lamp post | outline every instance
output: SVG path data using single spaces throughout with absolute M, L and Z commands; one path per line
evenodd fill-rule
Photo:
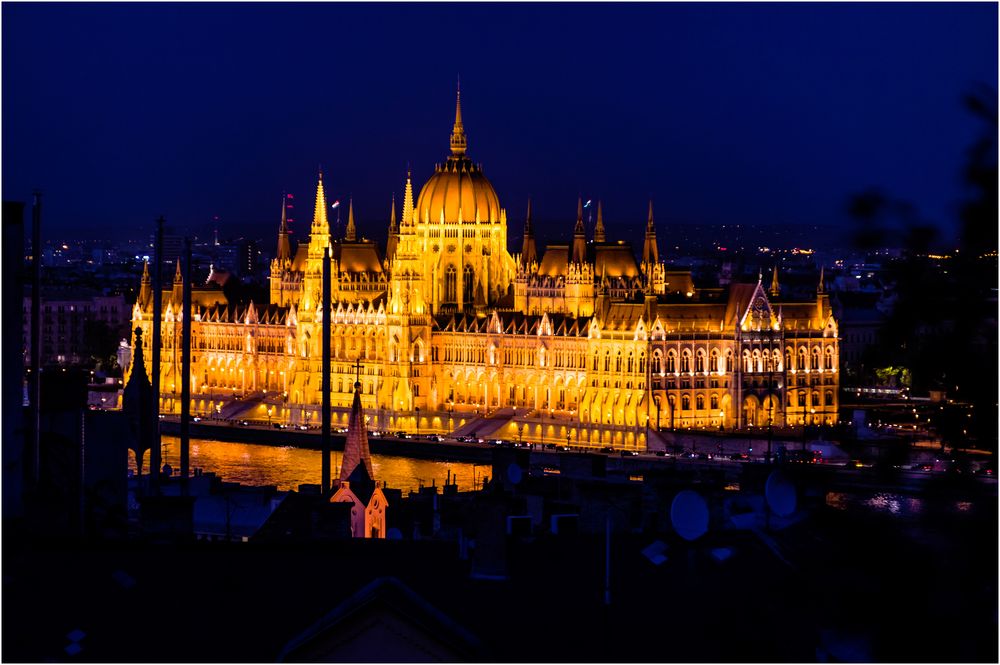
M 415 407 L 415 431 L 417 436 L 419 437 L 419 414 L 420 410 L 419 407 Z
M 773 421 L 769 412 L 768 427 L 768 438 L 767 455 L 766 459 L 768 465 L 771 461 L 772 447 Z
M 661 398 L 659 394 L 654 396 L 654 400 L 656 407 L 657 414 L 656 431 L 659 432 L 660 430 L 660 422 L 661 424 L 660 415 L 660 402 Z

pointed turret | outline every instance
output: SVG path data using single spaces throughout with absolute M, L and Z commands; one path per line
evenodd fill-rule
M 457 159 L 464 158 L 467 148 L 467 139 L 464 130 L 462 119 L 460 96 L 460 87 L 458 85 L 456 95 L 456 107 L 455 120 L 450 140 L 450 144 L 452 157 Z
M 407 227 L 413 226 L 415 222 L 414 215 L 413 190 L 411 180 L 411 173 L 408 169 L 404 194 L 404 198 L 401 225 L 400 231 Z
M 323 184 L 323 173 L 321 169 L 318 174 L 318 178 L 313 220 L 311 230 L 311 235 L 315 235 L 324 238 L 328 238 L 329 234 L 329 226 L 327 218 L 327 206 Z M 325 247 L 325 239 L 323 245 Z
M 769 290 L 769 295 L 774 298 L 780 297 L 780 286 L 779 284 L 777 267 L 776 264 L 773 269 L 771 284 Z
M 537 250 L 533 230 L 531 223 L 531 202 L 529 197 L 527 211 L 524 229 L 524 236 L 521 257 L 522 264 L 528 268 L 533 263 L 537 262 Z
M 817 286 L 817 294 L 822 294 L 825 292 L 824 279 L 824 266 L 821 266 L 818 285 Z
M 649 203 L 647 224 L 644 244 L 642 261 L 650 266 L 659 262 L 653 211 L 653 205 L 651 199 Z
M 141 327 L 136 327 L 135 332 L 132 363 L 129 369 L 129 377 L 122 394 L 122 414 L 129 428 L 128 447 L 134 451 L 137 465 L 138 475 L 142 475 L 142 462 L 144 453 L 151 448 L 153 443 L 155 422 L 153 418 L 152 403 L 153 397 L 152 388 L 145 366 Z
M 172 298 L 175 308 L 175 310 L 179 308 L 182 302 L 183 294 L 183 277 L 180 258 L 178 258 L 176 262 L 176 269 L 173 283 Z
M 597 211 L 597 220 L 594 232 L 594 243 L 602 243 L 606 242 L 606 233 L 603 221 L 602 207 L 602 203 L 599 199 Z
M 583 218 L 583 206 L 582 197 L 578 198 L 577 220 L 574 229 L 571 260 L 572 263 L 584 263 L 586 260 L 586 233 Z
M 398 241 L 399 230 L 397 225 L 394 193 L 393 195 L 391 205 L 390 221 L 388 233 L 386 253 L 386 260 L 391 262 L 395 254 Z
M 279 231 L 276 258 L 279 262 L 283 262 L 290 261 L 291 255 L 287 222 L 287 213 L 286 196 L 283 192 L 282 199 L 281 221 Z
M 144 265 L 143 274 L 141 280 L 140 291 L 137 300 L 140 309 L 145 310 L 151 306 L 152 300 L 152 295 L 151 278 L 150 278 L 148 261 L 144 261 Z
M 359 379 L 354 385 L 355 391 L 346 436 L 341 468 L 339 477 L 341 481 L 349 481 L 353 490 L 358 494 L 355 484 L 359 479 L 359 472 L 365 472 L 369 481 L 374 482 L 374 477 L 367 433 L 361 399 L 361 391 L 362 385 Z
M 349 205 L 348 222 L 344 239 L 347 242 L 356 242 L 357 238 L 357 230 L 354 218 L 353 209 L 353 200 L 349 198 Z

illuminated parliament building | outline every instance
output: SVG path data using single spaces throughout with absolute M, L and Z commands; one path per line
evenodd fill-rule
M 838 329 L 821 278 L 814 301 L 783 302 L 776 272 L 767 281 L 699 290 L 688 271 L 668 270 L 659 251 L 651 203 L 640 256 L 627 243 L 610 238 L 599 206 L 594 231 L 589 238 L 579 202 L 567 244 L 550 244 L 539 253 L 528 207 L 521 250 L 513 255 L 508 248 L 508 215 L 481 166 L 469 159 L 459 97 L 447 160 L 438 166 L 416 196 L 408 173 L 399 216 L 393 203 L 386 249 L 361 237 L 351 208 L 344 238 L 331 238 L 322 172 L 318 180 L 309 239 L 291 247 L 283 200 L 276 252 L 270 268 L 270 303 L 230 304 L 212 279 L 192 289 L 192 413 L 318 426 L 321 397 L 322 264 L 325 251 L 332 253 L 332 399 L 337 423 L 347 424 L 359 362 L 361 403 L 371 429 L 471 433 L 484 437 L 567 443 L 578 446 L 644 449 L 658 430 L 781 427 L 836 423 L 838 404 Z M 160 381 L 163 411 L 179 413 L 182 281 L 179 267 L 172 286 L 164 289 Z M 147 269 L 133 313 L 133 327 L 141 326 L 148 359 L 153 297 Z

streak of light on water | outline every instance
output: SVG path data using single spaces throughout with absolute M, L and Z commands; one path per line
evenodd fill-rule
M 321 456 L 319 451 L 288 446 L 275 446 L 196 439 L 191 439 L 190 462 L 191 469 L 199 468 L 206 472 L 214 472 L 224 480 L 249 485 L 275 485 L 280 490 L 297 490 L 300 484 L 320 482 Z M 373 468 L 377 482 L 386 482 L 389 488 L 415 491 L 421 486 L 444 485 L 450 471 L 452 482 L 457 484 L 460 492 L 482 486 L 483 476 L 491 473 L 491 466 L 466 462 L 440 461 L 381 455 L 372 455 Z M 163 436 L 163 458 L 175 471 L 179 470 L 179 438 L 175 436 Z M 338 474 L 341 453 L 335 451 L 330 454 L 334 477 Z M 135 465 L 130 453 L 129 467 L 134 473 Z

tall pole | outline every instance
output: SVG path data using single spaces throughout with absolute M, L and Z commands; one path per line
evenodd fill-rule
M 40 386 L 41 382 L 40 353 L 41 342 L 40 319 L 40 268 L 42 252 L 41 239 L 41 192 L 36 190 L 33 194 L 32 236 L 32 282 L 30 360 L 31 375 L 30 390 L 30 424 L 31 440 L 28 464 L 29 468 L 29 483 L 33 485 L 37 484 L 40 476 Z
M 163 230 L 164 218 L 161 216 L 157 219 L 154 250 L 153 299 L 151 353 L 151 376 L 153 423 L 153 433 L 150 452 L 150 488 L 153 493 L 157 493 L 159 488 L 159 476 L 161 464 L 160 424 L 159 420 L 160 408 L 160 359 L 162 339 L 161 321 L 162 317 L 162 294 Z
M 331 378 L 330 374 L 331 352 L 331 246 L 324 250 L 323 262 L 322 283 L 323 300 L 322 309 L 322 381 L 321 385 L 322 397 L 322 447 L 321 490 L 324 495 L 329 491 L 331 480 L 331 462 L 330 458 L 331 442 Z
M 190 423 L 191 353 L 191 321 L 192 301 L 191 262 L 191 242 L 189 237 L 184 239 L 184 253 L 182 333 L 181 408 L 180 433 L 180 470 L 182 483 L 186 486 L 189 474 Z

